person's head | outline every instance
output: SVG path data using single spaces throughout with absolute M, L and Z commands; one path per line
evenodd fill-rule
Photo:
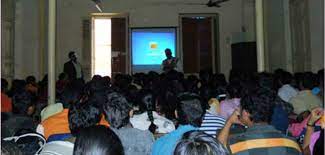
M 263 73 L 259 73 L 258 76 L 258 83 L 260 87 L 267 89 L 272 90 L 274 85 L 273 82 L 274 82 L 273 79 L 272 74 L 264 72 Z
M 6 79 L 2 78 L 1 79 L 1 92 L 3 92 L 7 91 L 8 87 L 8 83 Z
M 89 127 L 82 129 L 78 135 L 77 135 L 74 147 L 73 154 L 74 155 L 124 155 L 124 152 L 123 147 L 120 140 L 116 134 L 109 128 L 102 126 L 98 125 L 100 126 L 95 126 Z
M 280 74 L 279 81 L 281 85 L 290 84 L 292 83 L 293 77 L 291 73 L 289 72 L 282 72 L 282 74 Z
M 309 90 L 313 89 L 314 85 L 314 78 L 313 73 L 309 72 L 305 72 L 307 73 L 304 73 L 302 77 L 302 81 L 300 83 L 300 89 L 303 90 Z
M 228 150 L 223 146 L 224 145 L 211 136 L 204 133 L 205 132 L 199 131 L 191 131 L 184 133 L 182 138 L 178 143 L 174 151 L 174 155 L 196 155 L 200 154 L 201 155 L 228 155 L 230 154 Z
M 68 77 L 66 73 L 60 73 L 59 76 L 59 80 L 67 80 Z
M 149 120 L 151 123 L 149 127 L 149 131 L 153 132 L 154 134 L 157 127 L 154 123 L 153 110 L 154 112 L 155 106 L 155 100 L 154 96 L 150 90 L 141 90 L 140 93 L 139 97 L 140 97 L 139 101 L 140 107 L 140 111 L 144 112 L 148 112 L 147 113 Z
M 241 118 L 243 123 L 248 126 L 252 126 L 255 123 L 269 123 L 271 119 L 273 112 L 274 104 L 276 96 L 273 92 L 267 89 L 263 88 L 257 88 L 256 90 L 251 92 L 243 97 L 240 102 L 241 106 Z
M 68 55 L 70 60 L 76 62 L 77 60 L 77 58 L 74 51 L 70 51 Z
M 175 114 L 178 120 L 179 124 L 184 125 L 188 125 L 188 124 L 193 126 L 198 127 L 200 126 L 202 122 L 202 118 L 205 112 L 202 107 L 201 99 L 198 95 L 190 93 L 185 93 L 178 97 L 178 99 L 176 109 L 176 114 Z
M 171 120 L 175 119 L 176 101 L 176 95 L 169 91 L 164 91 L 166 92 L 159 93 L 159 95 L 157 96 L 155 105 L 156 111 L 159 115 L 162 115 L 167 118 Z
M 27 84 L 35 84 L 36 82 L 36 78 L 33 76 L 29 76 L 25 78 L 27 79 L 25 80 Z
M 103 105 L 103 109 L 105 116 L 106 120 L 110 123 L 111 127 L 119 129 L 120 128 L 129 124 L 129 119 L 131 115 L 132 117 L 132 106 L 126 99 L 123 95 L 115 92 L 107 94 L 106 93 L 105 99 L 106 99 L 104 104 Z
M 80 90 L 77 89 L 72 87 L 73 86 L 68 85 L 68 86 L 64 88 L 63 92 L 61 94 L 59 99 L 62 104 L 64 108 L 69 108 L 70 105 L 76 103 L 80 96 Z
M 13 112 L 17 114 L 25 115 L 30 116 L 34 113 L 35 109 L 35 105 L 33 101 L 32 100 L 32 95 L 28 92 L 24 90 L 25 91 L 21 91 L 14 94 L 12 99 L 13 105 Z
M 70 105 L 68 114 L 69 126 L 72 135 L 76 136 L 80 131 L 82 128 L 93 126 L 99 123 L 101 118 L 101 110 L 97 105 L 99 104 L 96 102 L 104 102 L 99 99 L 93 96 L 86 99 L 82 100 L 78 102 Z
M 25 80 L 14 79 L 12 82 L 11 87 L 11 91 L 15 91 L 13 93 L 17 91 L 21 91 L 25 89 L 26 84 Z
M 165 48 L 165 54 L 167 58 L 171 58 L 172 56 L 172 54 L 171 49 L 167 48 L 166 50 Z
M 227 93 L 229 98 L 241 98 L 242 95 L 241 94 L 242 92 L 241 87 L 239 83 L 230 83 L 226 88 Z
M 152 92 L 149 91 L 151 90 L 142 89 L 144 90 L 141 90 L 138 94 L 138 98 L 139 96 L 138 100 L 140 111 L 144 112 L 146 111 L 150 111 L 154 110 L 155 104 L 155 100 Z

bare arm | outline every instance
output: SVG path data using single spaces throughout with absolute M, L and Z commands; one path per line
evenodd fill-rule
M 232 122 L 231 124 L 228 120 L 225 125 L 221 131 L 220 132 L 217 138 L 226 148 L 227 146 L 227 144 L 229 135 L 230 129 L 232 125 Z
M 308 147 L 310 143 L 311 135 L 313 134 L 314 130 L 314 125 L 317 120 L 322 116 L 322 108 L 314 108 L 311 113 L 310 117 L 307 123 L 307 128 L 306 133 L 304 138 L 303 147 L 302 145 L 303 149 L 304 149 Z
M 225 125 L 221 131 L 220 132 L 217 138 L 225 147 L 227 147 L 229 135 L 230 129 L 232 125 L 232 124 L 237 123 L 237 124 L 241 124 L 241 122 L 239 120 L 239 110 L 235 110 L 232 114 L 228 119 Z
M 314 127 L 308 126 L 307 127 L 306 134 L 305 134 L 302 148 L 304 149 L 308 147 L 310 143 L 311 136 L 314 131 Z

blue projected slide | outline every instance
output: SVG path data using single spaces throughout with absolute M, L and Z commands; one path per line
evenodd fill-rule
M 148 29 L 133 29 L 132 32 L 132 61 L 134 66 L 137 65 L 161 65 L 162 62 L 166 57 L 164 52 L 166 48 L 170 48 L 172 52 L 172 55 L 175 56 L 176 42 L 176 33 L 175 28 L 152 28 Z

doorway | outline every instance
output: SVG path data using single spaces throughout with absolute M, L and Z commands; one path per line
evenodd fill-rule
M 217 30 L 218 25 L 218 21 L 217 14 L 181 14 L 180 17 L 180 35 L 181 45 L 180 49 L 182 54 L 183 59 L 183 69 L 184 73 L 198 73 L 202 70 L 210 71 L 214 73 L 219 71 L 218 56 L 218 28 Z
M 124 74 L 128 73 L 129 60 L 128 47 L 128 16 L 124 14 L 94 14 L 92 18 L 92 37 L 91 41 L 92 45 L 91 52 L 91 76 L 95 75 L 108 76 L 113 77 L 117 74 L 121 73 Z

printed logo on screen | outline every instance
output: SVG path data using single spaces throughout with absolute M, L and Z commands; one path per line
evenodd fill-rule
M 156 42 L 150 42 L 149 45 L 151 50 L 156 50 L 158 47 L 158 43 Z

